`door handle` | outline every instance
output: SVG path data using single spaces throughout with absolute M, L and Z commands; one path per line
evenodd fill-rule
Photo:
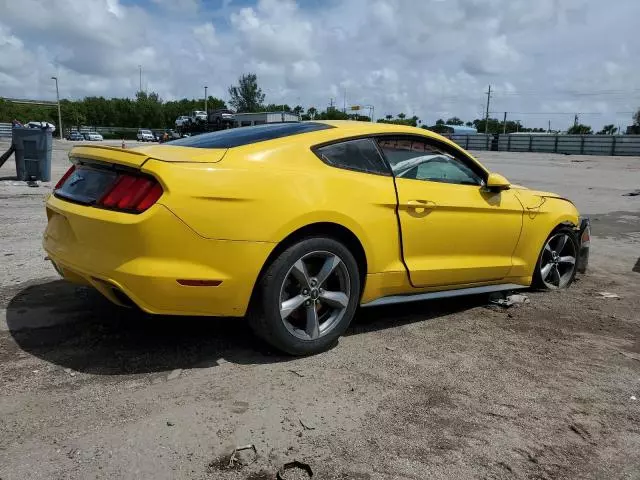
M 419 209 L 432 209 L 437 207 L 437 203 L 427 200 L 410 200 L 406 202 L 407 206 L 412 208 Z

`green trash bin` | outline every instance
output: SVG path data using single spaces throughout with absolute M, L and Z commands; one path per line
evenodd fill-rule
M 15 149 L 15 153 L 16 171 L 18 180 L 27 181 L 33 180 L 47 182 L 51 180 L 52 138 L 52 133 L 49 129 L 29 128 L 17 127 L 12 129 L 12 143 Z

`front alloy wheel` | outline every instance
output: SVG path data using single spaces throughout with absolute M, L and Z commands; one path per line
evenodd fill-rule
M 539 281 L 546 289 L 556 289 L 568 287 L 575 277 L 576 271 L 576 263 L 578 248 L 575 236 L 571 230 L 563 228 L 550 236 L 545 244 L 540 256 L 538 265 L 537 276 Z
M 342 243 L 330 238 L 316 237 L 302 240 L 284 251 L 271 263 L 258 282 L 249 314 L 250 323 L 255 332 L 270 344 L 285 352 L 296 355 L 317 353 L 331 347 L 348 327 L 354 315 L 360 296 L 360 282 L 358 266 L 352 254 Z

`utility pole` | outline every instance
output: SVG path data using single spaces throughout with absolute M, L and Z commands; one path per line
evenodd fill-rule
M 506 134 L 506 127 L 507 113 L 505 110 L 504 114 L 503 123 L 503 134 Z
M 205 96 L 204 103 L 204 107 L 205 113 L 209 114 L 208 113 L 207 106 L 207 88 L 208 88 L 205 84 L 204 88 Z
M 63 127 L 61 117 L 61 110 L 59 94 L 58 83 L 58 78 L 55 76 L 50 77 L 55 81 L 56 87 L 57 106 L 58 112 L 58 121 L 59 135 L 61 141 L 63 138 Z
M 139 92 L 142 92 L 142 67 L 143 66 L 139 65 Z
M 347 91 L 345 87 L 344 91 L 343 104 L 343 113 L 346 113 L 346 101 Z
M 574 126 L 577 126 L 579 122 L 579 119 L 578 114 L 575 114 L 574 119 Z
M 551 133 L 551 122 L 552 121 L 548 120 L 548 133 Z
M 333 108 L 334 102 L 334 98 L 332 98 L 334 97 L 330 98 L 330 110 L 333 110 L 334 106 Z
M 486 111 L 485 120 L 485 134 L 489 133 L 488 132 L 489 109 L 490 107 L 491 89 L 491 85 L 488 86 L 487 97 Z

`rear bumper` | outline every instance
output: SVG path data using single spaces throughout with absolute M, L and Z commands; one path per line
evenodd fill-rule
M 587 269 L 589 261 L 591 229 L 590 228 L 590 219 L 586 217 L 581 217 L 579 227 L 579 250 L 577 262 L 577 270 L 581 273 L 585 273 Z
M 241 316 L 245 314 L 255 281 L 273 246 L 269 243 L 210 240 L 199 236 L 164 206 L 156 204 L 141 215 L 126 214 L 73 204 L 51 196 L 47 203 L 48 224 L 44 236 L 43 246 L 59 273 L 70 281 L 92 285 L 113 302 L 125 305 L 130 301 L 149 313 L 181 315 Z M 178 283 L 179 279 L 214 281 L 221 282 L 216 286 L 186 286 Z

